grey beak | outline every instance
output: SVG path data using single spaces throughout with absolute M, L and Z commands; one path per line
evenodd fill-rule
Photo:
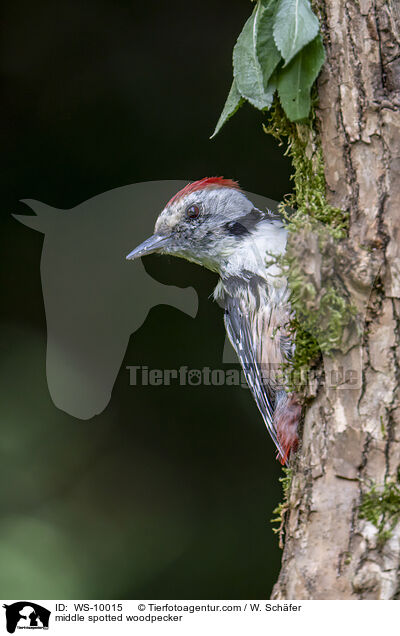
M 165 246 L 170 242 L 171 238 L 170 236 L 163 236 L 158 234 L 154 234 L 138 246 L 127 255 L 125 259 L 133 260 L 141 257 L 158 251 Z

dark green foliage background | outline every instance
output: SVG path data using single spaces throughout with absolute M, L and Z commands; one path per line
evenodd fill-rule
M 268 596 L 279 569 L 280 553 L 269 520 L 280 498 L 280 465 L 248 390 L 232 387 L 130 387 L 126 364 L 145 364 L 154 368 L 221 366 L 224 332 L 220 308 L 208 298 L 217 279 L 210 273 L 180 260 L 148 257 L 145 268 L 154 278 L 173 285 L 193 285 L 199 293 L 199 314 L 194 320 L 171 307 L 159 306 L 151 311 L 144 325 L 132 338 L 109 405 L 101 415 L 84 422 L 57 410 L 49 398 L 45 375 L 46 328 L 39 272 L 42 236 L 15 222 L 9 213 L 27 211 L 19 199 L 32 198 L 66 209 L 96 194 L 124 184 L 153 179 L 192 179 L 216 175 L 238 178 L 245 189 L 279 200 L 289 189 L 289 164 L 272 138 L 261 131 L 262 114 L 246 105 L 214 141 L 209 140 L 231 82 L 231 50 L 252 6 L 240 0 L 218 3 L 209 0 L 161 3 L 105 2 L 27 2 L 6 0 L 4 13 L 3 92 L 2 225 L 1 407 L 0 598 L 20 598 L 258 598 Z

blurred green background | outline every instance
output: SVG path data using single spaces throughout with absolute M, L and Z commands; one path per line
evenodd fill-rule
M 217 280 L 214 275 L 184 261 L 152 256 L 144 261 L 148 273 L 161 282 L 180 286 L 193 285 L 199 294 L 199 312 L 195 319 L 163 304 L 152 309 L 144 325 L 132 337 L 108 407 L 101 415 L 84 422 L 64 414 L 51 403 L 45 377 L 46 328 L 40 279 L 41 236 L 11 219 L 10 212 L 27 213 L 20 199 L 34 198 L 65 209 L 101 192 L 130 183 L 158 179 L 191 179 L 219 175 L 238 179 L 245 189 L 279 200 L 289 189 L 289 163 L 276 143 L 262 132 L 263 115 L 245 105 L 214 141 L 209 141 L 231 83 L 231 50 L 253 6 L 244 0 L 153 3 L 117 1 L 57 2 L 6 0 L 3 17 L 3 49 L 1 63 L 3 90 L 2 222 L 1 403 L 0 597 L 5 599 L 138 598 L 260 598 L 268 596 L 279 569 L 280 553 L 269 520 L 281 496 L 279 463 L 248 389 L 204 386 L 131 387 L 126 364 L 146 364 L 151 368 L 204 367 L 220 368 L 225 337 L 221 309 L 208 298 Z

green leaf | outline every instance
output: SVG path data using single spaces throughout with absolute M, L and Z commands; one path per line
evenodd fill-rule
M 278 76 L 278 94 L 283 108 L 286 114 L 291 121 L 297 121 L 306 118 L 309 114 L 311 103 L 310 94 L 311 88 L 323 64 L 325 57 L 321 36 L 319 35 L 295 56 L 296 57 L 286 66 L 281 69 Z
M 312 11 L 309 0 L 279 0 L 274 22 L 273 31 L 275 42 L 287 65 L 293 59 L 298 52 L 316 37 L 319 31 L 319 22 L 317 17 Z
M 256 54 L 262 70 L 264 86 L 266 88 L 273 72 L 281 59 L 281 55 L 275 43 L 273 36 L 273 18 L 278 0 L 259 0 L 259 8 L 255 19 L 256 41 Z
M 262 3 L 258 2 L 252 14 L 246 23 L 237 41 L 233 51 L 233 70 L 238 90 L 242 96 L 249 101 L 252 105 L 261 110 L 268 109 L 271 105 L 275 87 L 271 85 L 264 86 L 264 81 L 263 72 L 257 56 L 257 29 L 259 21 L 259 15 L 262 10 Z
M 214 131 L 210 139 L 216 136 L 222 127 L 236 112 L 244 102 L 244 100 L 237 88 L 236 82 L 234 79 L 232 85 L 221 114 L 217 123 Z

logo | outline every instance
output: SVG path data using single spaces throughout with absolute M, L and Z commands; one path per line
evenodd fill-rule
M 3 606 L 6 611 L 6 627 L 8 632 L 12 634 L 16 629 L 48 629 L 49 620 L 51 612 L 45 608 L 35 603 L 26 601 L 21 601 L 9 605 L 5 604 Z

